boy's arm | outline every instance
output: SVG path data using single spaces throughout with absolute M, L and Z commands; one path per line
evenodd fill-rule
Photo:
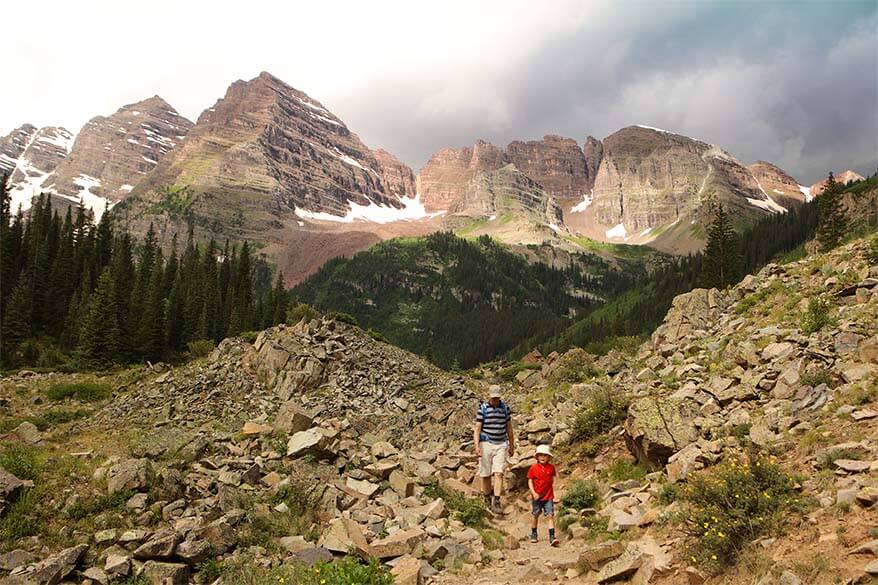
M 535 489 L 534 486 L 534 481 L 531 477 L 528 480 L 528 486 L 530 490 L 532 497 L 532 499 L 538 499 L 539 495 L 537 494 Z

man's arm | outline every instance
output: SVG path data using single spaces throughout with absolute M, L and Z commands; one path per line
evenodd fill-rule
M 478 457 L 481 457 L 480 438 L 482 427 L 483 422 L 477 421 L 475 425 L 473 437 L 475 448 L 475 452 Z
M 507 430 L 508 448 L 508 452 L 510 457 L 514 455 L 515 450 L 514 443 L 514 435 L 512 425 L 511 416 L 507 423 Z

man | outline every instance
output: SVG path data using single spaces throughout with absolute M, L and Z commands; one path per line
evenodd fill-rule
M 510 457 L 514 455 L 514 440 L 510 409 L 501 398 L 501 387 L 493 384 L 489 389 L 489 401 L 480 405 L 475 418 L 474 441 L 476 454 L 480 459 L 479 474 L 481 478 L 485 504 L 495 513 L 502 513 L 500 498 L 502 491 L 507 452 Z

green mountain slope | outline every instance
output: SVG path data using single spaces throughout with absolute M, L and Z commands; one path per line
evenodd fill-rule
M 346 312 L 356 317 L 362 327 L 375 329 L 392 342 L 429 358 L 439 365 L 468 367 L 494 358 L 526 340 L 533 344 L 558 333 L 569 325 L 573 316 L 586 312 L 601 302 L 634 284 L 629 270 L 621 271 L 595 255 L 573 255 L 565 268 L 553 268 L 543 263 L 532 263 L 486 236 L 470 241 L 448 233 L 437 233 L 421 238 L 396 239 L 381 243 L 349 259 L 341 258 L 328 262 L 314 275 L 293 289 L 293 298 L 327 311 Z

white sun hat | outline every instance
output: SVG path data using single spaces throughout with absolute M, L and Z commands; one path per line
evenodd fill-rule
M 539 445 L 536 450 L 536 454 L 543 454 L 547 455 L 551 457 L 552 455 L 549 445 Z
M 489 388 L 489 398 L 502 398 L 502 390 L 501 386 L 497 385 L 491 385 Z

